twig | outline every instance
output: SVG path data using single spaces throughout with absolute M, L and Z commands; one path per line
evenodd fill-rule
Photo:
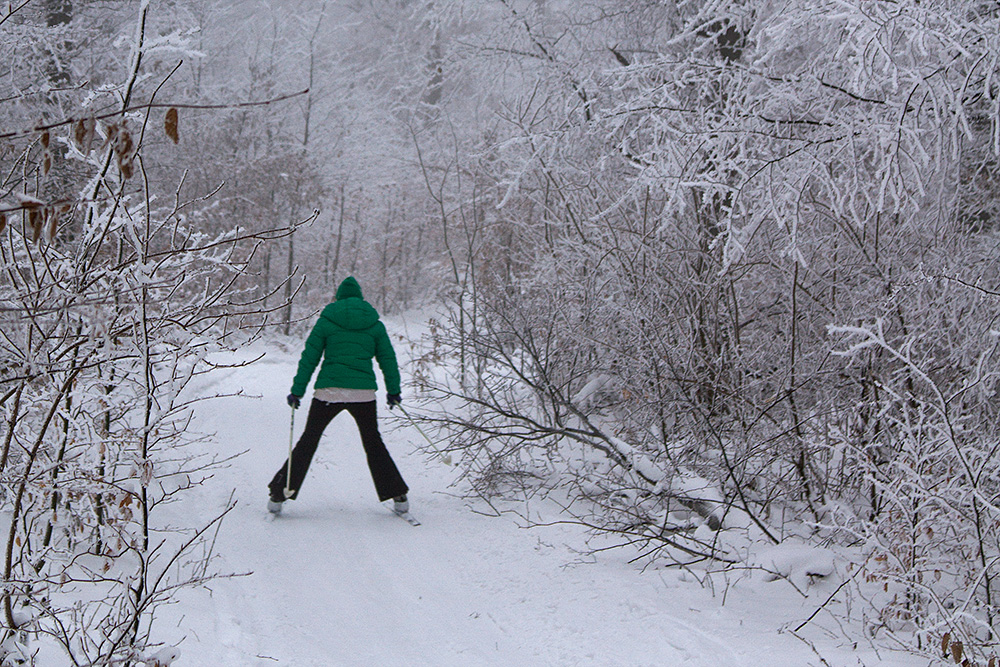
M 824 609 L 827 604 L 831 602 L 836 595 L 850 582 L 852 581 L 856 573 L 860 571 L 860 567 L 852 576 L 844 580 L 828 597 L 824 602 L 820 605 L 801 623 L 795 628 L 793 632 L 798 632 L 804 627 Z
M 302 91 L 280 95 L 270 99 L 231 103 L 209 104 L 185 103 L 147 103 L 127 106 L 123 109 L 86 117 L 87 119 L 102 120 L 123 115 L 134 111 L 166 108 L 210 110 L 235 109 L 268 105 L 295 98 L 309 93 L 309 89 L 307 88 Z M 74 124 L 84 118 L 70 117 L 56 122 L 37 125 L 27 130 L 22 130 L 0 133 L 0 139 L 8 139 L 26 136 L 43 131 Z

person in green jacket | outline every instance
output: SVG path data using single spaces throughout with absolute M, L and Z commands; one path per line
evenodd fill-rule
M 379 501 L 393 499 L 396 512 L 408 512 L 407 486 L 385 446 L 377 427 L 376 408 L 376 378 L 371 360 L 376 358 L 382 372 L 390 409 L 401 403 L 400 375 L 395 354 L 385 328 L 375 308 L 363 299 L 361 287 L 355 278 L 347 277 L 337 289 L 336 300 L 325 307 L 306 341 L 287 402 L 293 409 L 297 409 L 316 366 L 320 366 L 304 431 L 291 454 L 291 462 L 286 461 L 269 483 L 269 511 L 278 514 L 284 500 L 296 498 L 324 430 L 336 415 L 345 409 L 352 415 L 358 427 Z

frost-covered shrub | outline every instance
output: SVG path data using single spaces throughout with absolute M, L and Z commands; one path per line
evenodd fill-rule
M 256 301 L 235 288 L 254 238 L 235 226 L 218 233 L 205 230 L 202 203 L 181 200 L 176 187 L 151 180 L 145 162 L 183 139 L 176 109 L 158 108 L 155 97 L 164 77 L 149 77 L 145 66 L 156 69 L 164 53 L 176 54 L 183 45 L 171 31 L 152 31 L 150 2 L 117 6 L 130 20 L 119 50 L 107 34 L 100 46 L 123 59 L 106 58 L 102 84 L 57 89 L 31 71 L 22 72 L 18 49 L 36 48 L 58 57 L 69 29 L 61 23 L 45 25 L 44 16 L 27 2 L 0 12 L 0 31 L 6 61 L 20 63 L 3 75 L 26 95 L 0 101 L 5 133 L 0 135 L 0 152 L 18 167 L 4 172 L 0 199 L 0 529 L 5 547 L 0 561 L 3 664 L 31 664 L 39 656 L 61 655 L 67 664 L 137 664 L 149 652 L 148 664 L 170 664 L 173 653 L 155 646 L 152 610 L 171 599 L 179 586 L 196 584 L 214 576 L 204 535 L 226 512 L 207 525 L 177 525 L 166 519 L 165 506 L 206 479 L 219 462 L 196 446 L 201 436 L 191 431 L 191 398 L 183 392 L 193 377 L 211 368 L 203 363 L 209 352 L 253 336 L 240 328 L 242 319 L 259 320 Z M 45 8 L 70 8 L 70 3 L 45 3 Z
M 998 158 L 998 8 L 983 2 L 858 2 L 614 3 L 615 13 L 598 3 L 555 11 L 525 6 L 507 16 L 498 68 L 527 75 L 529 94 L 512 94 L 477 174 L 494 187 L 481 229 L 470 287 L 457 302 L 451 330 L 442 338 L 464 365 L 445 393 L 466 397 L 476 416 L 452 421 L 473 471 L 523 470 L 541 487 L 570 489 L 570 507 L 594 527 L 668 546 L 655 553 L 683 560 L 677 539 L 711 517 L 704 504 L 721 491 L 728 513 L 719 524 L 745 526 L 775 540 L 782 517 L 820 527 L 834 521 L 838 538 L 865 550 L 867 572 L 886 588 L 873 602 L 887 629 L 916 633 L 919 643 L 946 628 L 961 635 L 969 655 L 995 640 L 996 489 L 995 314 L 1000 296 L 989 165 Z M 703 498 L 671 482 L 688 472 L 707 482 Z M 609 34 L 615 43 L 602 50 L 586 49 Z M 580 445 L 605 463 L 579 459 Z M 696 510 L 686 525 L 677 503 Z

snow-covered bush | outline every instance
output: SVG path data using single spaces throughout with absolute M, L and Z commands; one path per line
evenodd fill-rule
M 824 530 L 865 551 L 869 575 L 885 589 L 872 600 L 882 628 L 911 635 L 921 648 L 946 629 L 964 640 L 966 655 L 981 658 L 996 641 L 994 564 L 998 554 L 993 477 L 997 437 L 994 386 L 998 278 L 992 168 L 1000 148 L 998 7 L 983 2 L 760 2 L 711 3 L 501 3 L 507 10 L 475 54 L 525 86 L 504 89 L 504 112 L 475 166 L 476 177 L 492 185 L 469 262 L 469 283 L 439 341 L 463 360 L 460 376 L 437 389 L 468 401 L 468 418 L 443 417 L 472 474 L 528 480 L 534 488 L 566 488 L 571 509 L 588 524 L 652 546 L 651 553 L 676 559 L 729 555 L 686 539 L 722 505 L 716 526 L 744 526 L 775 542 L 782 517 Z M 686 473 L 707 481 L 701 495 L 681 483 Z
M 178 186 L 150 179 L 150 166 L 185 138 L 181 112 L 157 98 L 185 46 L 174 32 L 154 24 L 149 2 L 110 8 L 107 18 L 128 18 L 124 35 L 95 32 L 84 47 L 68 40 L 71 3 L 23 3 L 0 11 L 1 48 L 6 62 L 23 63 L 19 51 L 39 49 L 67 66 L 44 77 L 26 67 L 4 71 L 11 88 L 25 93 L 0 102 L 6 133 L 0 136 L 0 151 L 13 167 L 0 176 L 0 517 L 5 548 L 0 562 L 3 665 L 62 653 L 66 664 L 137 664 L 148 651 L 156 655 L 147 664 L 170 664 L 175 653 L 157 647 L 153 631 L 154 609 L 172 598 L 178 588 L 212 578 L 210 541 L 202 538 L 229 510 L 206 525 L 179 524 L 163 510 L 172 500 L 205 480 L 220 461 L 197 446 L 201 437 L 190 430 L 190 399 L 183 391 L 192 378 L 212 368 L 203 363 L 208 352 L 251 338 L 240 323 L 261 321 L 256 299 L 235 287 L 262 236 L 232 226 L 222 231 L 205 230 L 204 203 L 182 199 Z M 94 49 L 105 65 L 81 81 L 76 67 L 92 52 L 62 54 L 78 48 Z M 51 20 L 58 7 L 68 12 L 65 22 Z

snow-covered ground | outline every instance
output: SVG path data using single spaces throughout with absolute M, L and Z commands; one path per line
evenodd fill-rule
M 273 521 L 265 514 L 266 484 L 287 453 L 290 411 L 284 402 L 298 354 L 273 343 L 244 351 L 247 358 L 264 351 L 265 359 L 249 367 L 219 373 L 203 391 L 214 394 L 242 390 L 251 397 L 219 398 L 198 407 L 196 429 L 216 433 L 211 442 L 224 457 L 247 451 L 169 510 L 185 514 L 185 522 L 209 521 L 233 499 L 237 504 L 220 527 L 215 546 L 217 571 L 245 575 L 216 579 L 205 589 L 186 590 L 175 604 L 159 610 L 156 637 L 172 643 L 182 641 L 176 666 L 418 666 L 535 665 L 777 667 L 872 665 L 925 665 L 927 661 L 844 639 L 838 621 L 822 612 L 797 635 L 790 632 L 822 604 L 840 582 L 836 575 L 809 588 L 805 598 L 786 581 L 734 573 L 703 579 L 678 570 L 652 567 L 640 570 L 623 550 L 585 556 L 583 530 L 571 525 L 524 529 L 512 515 L 489 516 L 485 506 L 462 497 L 462 488 L 452 486 L 456 470 L 416 452 L 422 437 L 398 416 L 379 408 L 383 434 L 411 488 L 412 511 L 424 524 L 413 528 L 377 502 L 351 416 L 340 414 L 326 432 L 298 501 L 287 503 L 284 515 Z M 397 319 L 390 329 L 413 336 L 414 327 Z M 406 346 L 399 345 L 406 400 Z M 296 413 L 296 436 L 304 425 L 306 410 Z M 532 506 L 555 520 L 555 508 Z

